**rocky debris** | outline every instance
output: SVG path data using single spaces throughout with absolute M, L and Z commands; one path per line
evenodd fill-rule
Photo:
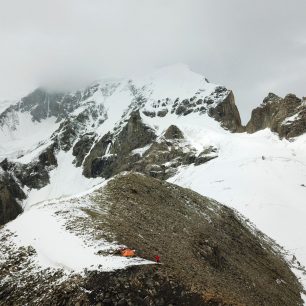
M 194 294 L 201 297 L 209 305 L 302 305 L 300 294 L 302 287 L 280 254 L 280 250 L 275 243 L 258 231 L 234 211 L 210 199 L 201 196 L 193 191 L 139 174 L 120 175 L 109 181 L 106 187 L 96 192 L 92 198 L 101 208 L 108 207 L 109 213 L 100 215 L 98 208 L 94 209 L 94 213 L 87 212 L 90 219 L 105 232 L 110 232 L 115 240 L 136 250 L 138 256 L 153 260 L 156 253 L 160 256 L 162 264 L 155 268 L 164 275 L 171 275 L 175 282 L 181 284 L 188 293 L 191 289 Z
M 163 109 L 157 112 L 157 116 L 161 117 L 165 117 L 167 115 L 168 111 L 168 109 L 166 108 L 164 109 Z
M 111 272 L 85 271 L 84 275 L 73 275 L 63 278 L 63 271 L 50 269 L 44 270 L 39 273 L 35 273 L 33 262 L 33 258 L 35 258 L 35 250 L 30 247 L 28 248 L 20 248 L 12 252 L 10 248 L 6 250 L 10 255 L 9 260 L 6 261 L 6 265 L 0 265 L 0 277 L 6 281 L 0 283 L 0 305 L 69 305 L 73 306 L 80 305 L 86 306 L 93 305 L 99 306 L 106 305 L 111 306 L 120 305 L 131 306 L 156 305 L 178 305 L 182 303 L 185 305 L 207 305 L 198 293 L 193 293 L 175 278 L 162 269 L 155 266 L 140 266 L 130 267 L 125 270 L 119 270 Z M 14 279 L 10 276 L 14 273 Z
M 306 105 L 303 101 L 292 94 L 288 94 L 284 99 L 272 93 L 269 94 L 260 106 L 252 111 L 251 119 L 246 126 L 246 131 L 249 133 L 253 133 L 266 128 L 270 128 L 274 132 L 278 133 L 281 138 L 287 138 L 287 139 L 301 135 L 306 132 Z
M 21 213 L 22 213 L 22 209 L 18 201 L 24 200 L 26 196 L 15 180 L 12 175 L 6 172 L 0 170 L 0 225 L 3 225 L 10 221 L 14 219 Z
M 109 273 L 92 273 L 89 277 L 85 285 L 86 289 L 92 291 L 89 295 L 89 301 L 94 305 L 114 305 L 131 305 L 135 306 L 152 305 L 195 305 L 204 306 L 208 305 L 201 297 L 200 295 L 191 291 L 190 288 L 187 288 L 174 277 L 170 275 L 161 267 L 144 266 L 142 267 L 132 267 L 127 269 Z
M 156 112 L 152 111 L 149 111 L 145 110 L 142 112 L 145 116 L 153 118 L 156 117 Z
M 195 107 L 196 107 L 196 104 L 189 99 L 183 99 L 178 105 L 175 110 L 175 114 L 179 115 L 183 115 L 185 116 L 193 112 Z
M 225 99 L 214 107 L 210 108 L 208 112 L 211 117 L 212 117 L 219 122 L 220 122 L 222 127 L 231 131 L 232 132 L 240 132 L 244 131 L 244 130 L 241 124 L 241 120 L 239 112 L 237 107 L 235 103 L 235 100 L 234 95 L 232 91 L 229 91 L 229 92 Z M 221 93 L 223 92 L 222 90 Z

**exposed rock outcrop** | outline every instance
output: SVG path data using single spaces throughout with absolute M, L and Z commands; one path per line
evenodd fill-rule
M 306 132 L 306 102 L 292 94 L 288 94 L 284 99 L 272 93 L 269 93 L 260 106 L 252 111 L 251 119 L 246 126 L 246 131 L 249 133 L 253 133 L 266 128 L 270 128 L 274 132 L 278 133 L 281 138 L 287 138 L 287 139 L 301 135 Z
M 213 159 L 218 157 L 217 151 L 218 152 L 217 148 L 210 146 L 201 152 L 197 157 L 195 161 L 195 164 L 196 166 L 207 162 Z
M 116 135 L 109 133 L 105 135 L 95 144 L 90 153 L 86 158 L 84 162 L 84 175 L 88 177 L 94 177 L 101 176 L 106 178 L 125 170 L 130 170 L 134 162 L 138 160 L 138 158 L 130 158 L 130 154 L 134 149 L 146 146 L 156 139 L 156 136 L 153 130 L 142 122 L 139 111 L 131 113 L 130 117 L 126 124 Z
M 174 125 L 171 125 L 166 131 L 164 134 L 164 137 L 167 139 L 183 139 L 184 137 L 184 136 L 180 129 Z
M 199 155 L 191 145 L 187 143 L 181 130 L 176 125 L 171 125 L 158 140 L 153 130 L 142 122 L 139 111 L 131 112 L 131 115 L 125 126 L 122 127 L 117 134 L 108 133 L 105 135 L 91 147 L 93 140 L 84 139 L 85 144 L 89 141 L 87 149 L 88 155 L 83 151 L 84 145 L 80 151 L 81 143 L 77 142 L 73 150 L 75 155 L 82 150 L 82 156 L 86 156 L 83 165 L 84 169 L 83 172 L 86 177 L 96 177 L 100 176 L 108 178 L 123 171 L 137 171 L 156 178 L 166 179 L 175 174 L 177 168 L 182 165 L 188 165 L 196 162 L 197 165 L 208 161 L 213 158 L 217 157 L 217 149 L 212 147 L 213 154 L 206 149 Z
M 22 212 L 22 209 L 17 200 L 21 200 L 25 199 L 25 194 L 19 186 L 14 179 L 9 173 L 5 172 L 0 169 L 0 225 L 6 224 L 8 222 L 14 219 Z
M 231 131 L 232 132 L 242 132 L 245 130 L 241 124 L 241 120 L 239 112 L 235 102 L 234 94 L 231 90 L 227 90 L 224 86 L 217 86 L 213 92 L 209 95 L 204 98 L 200 98 L 201 94 L 201 91 L 197 92 L 196 95 L 188 99 L 184 99 L 181 101 L 177 98 L 172 105 L 171 113 L 174 113 L 180 116 L 182 115 L 185 116 L 191 113 L 195 113 L 206 114 L 206 113 L 220 123 L 222 127 Z
M 78 141 L 74 145 L 72 154 L 75 156 L 75 161 L 74 159 L 75 164 L 77 167 L 81 166 L 86 156 L 92 147 L 97 136 L 95 133 L 87 133 L 83 135 L 82 135 Z
M 5 158 L 0 164 L 0 168 L 1 168 L 14 176 L 20 183 L 22 187 L 26 186 L 32 189 L 32 188 L 39 189 L 45 186 L 49 183 L 49 172 L 57 166 L 57 160 L 55 156 L 56 145 L 51 145 L 39 155 L 37 159 L 27 164 L 23 164 L 16 162 L 12 162 Z
M 217 106 L 209 109 L 209 115 L 219 122 L 220 122 L 222 127 L 231 131 L 232 132 L 241 132 L 245 131 L 241 124 L 241 120 L 239 112 L 237 107 L 235 103 L 235 100 L 234 95 L 232 91 L 230 91 L 225 99 L 221 102 L 217 104 Z

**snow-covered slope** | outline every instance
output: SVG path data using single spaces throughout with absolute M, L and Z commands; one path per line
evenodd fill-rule
M 291 254 L 295 254 L 302 265 L 306 266 L 306 243 L 304 238 L 306 231 L 306 146 L 306 134 L 291 140 L 280 140 L 278 136 L 267 129 L 253 134 L 239 133 L 231 133 L 222 129 L 218 123 L 211 118 L 192 114 L 187 117 L 170 116 L 166 119 L 143 118 L 147 124 L 154 126 L 160 135 L 173 122 L 183 133 L 188 141 L 200 152 L 209 145 L 219 148 L 218 157 L 208 162 L 198 166 L 192 165 L 181 167 L 176 175 L 172 176 L 168 181 L 196 191 L 203 195 L 208 196 L 234 208 L 247 217 L 261 230 L 287 249 Z M 306 275 L 304 281 L 306 285 Z
M 306 134 L 292 141 L 281 140 L 268 129 L 252 134 L 233 134 L 225 132 L 217 126 L 212 126 L 196 124 L 196 120 L 180 123 L 179 119 L 177 124 L 184 133 L 189 136 L 191 140 L 198 143 L 207 142 L 220 148 L 218 158 L 202 165 L 182 167 L 177 174 L 169 179 L 170 182 L 189 188 L 219 201 L 236 209 L 256 224 L 258 228 L 275 240 L 292 254 L 296 255 L 302 266 L 306 266 L 306 244 L 305 240 L 306 226 L 305 220 L 306 216 Z M 303 279 L 306 285 L 306 278 L 304 274 Z
M 0 113 L 1 113 L 11 105 L 15 103 L 14 101 L 8 100 L 1 100 L 0 103 Z
M 9 224 L 5 229 L 16 234 L 11 241 L 15 243 L 17 248 L 21 246 L 32 246 L 37 254 L 36 264 L 37 268 L 42 269 L 52 268 L 57 269 L 64 269 L 65 272 L 82 273 L 84 269 L 91 270 L 110 271 L 125 268 L 131 265 L 147 264 L 151 262 L 137 258 L 129 258 L 118 256 L 113 256 L 112 252 L 119 249 L 122 246 L 117 243 L 111 243 L 101 239 L 97 240 L 93 239 L 94 234 L 94 229 L 89 230 L 86 226 L 86 231 L 78 229 L 81 223 L 85 223 L 88 217 L 82 210 L 92 208 L 91 195 L 82 193 L 72 197 L 60 200 L 47 201 L 37 204 L 26 211 L 18 218 Z M 71 231 L 67 230 L 70 223 Z M 100 188 L 104 186 L 103 185 L 96 186 Z
M 63 239 L 58 243 L 79 245 L 80 241 L 65 232 L 53 217 L 58 198 L 76 195 L 102 183 L 105 179 L 123 170 L 137 170 L 158 177 L 161 168 L 165 174 L 162 178 L 215 199 L 234 208 L 251 220 L 261 230 L 285 248 L 290 256 L 295 254 L 301 266 L 306 266 L 306 243 L 303 236 L 306 231 L 306 134 L 290 140 L 282 139 L 267 129 L 251 134 L 230 132 L 243 130 L 232 92 L 221 86 L 209 83 L 204 77 L 191 71 L 184 64 L 160 69 L 147 76 L 129 79 L 107 80 L 96 82 L 87 88 L 73 93 L 52 94 L 42 90 L 36 91 L 0 115 L 0 162 L 6 158 L 12 163 L 2 163 L 2 168 L 14 176 L 28 197 L 22 203 L 25 213 L 7 225 L 8 229 L 17 231 L 22 239 L 39 250 L 38 239 L 55 239 L 49 232 L 40 231 L 40 222 L 48 222 Z M 25 166 L 29 176 L 35 176 L 38 169 L 42 169 L 47 173 L 39 187 L 28 184 L 22 173 Z M 164 137 L 166 130 L 174 124 L 182 133 L 182 139 L 168 139 Z M 35 220 L 33 230 L 23 234 L 21 229 L 31 223 L 31 219 Z M 209 147 L 214 149 L 207 154 L 205 161 L 197 162 L 201 156 Z M 88 266 L 77 263 L 70 268 Z M 101 171 L 113 164 L 117 167 Z M 55 255 L 53 262 L 61 262 Z M 130 139 L 132 133 L 135 137 Z

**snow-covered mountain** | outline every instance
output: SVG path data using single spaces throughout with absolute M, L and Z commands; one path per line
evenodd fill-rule
M 259 229 L 285 248 L 282 252 L 293 270 L 305 285 L 306 245 L 304 241 L 306 209 L 305 203 L 306 189 L 306 101 L 290 94 L 283 99 L 270 93 L 260 107 L 254 110 L 247 126 L 242 126 L 238 109 L 235 104 L 233 93 L 223 86 L 210 83 L 204 76 L 194 73 L 186 65 L 177 65 L 157 70 L 147 76 L 125 79 L 97 81 L 86 88 L 72 93 L 51 93 L 41 87 L 0 113 L 0 222 L 6 225 L 0 230 L 7 249 L 12 250 L 21 246 L 34 248 L 37 259 L 30 263 L 44 268 L 49 267 L 80 273 L 84 268 L 96 270 L 100 264 L 103 272 L 129 265 L 149 263 L 140 259 L 125 262 L 122 258 L 112 258 L 109 264 L 108 255 L 100 257 L 96 254 L 97 248 L 107 251 L 119 246 L 116 242 L 112 244 L 103 239 L 97 247 L 92 236 L 81 235 L 71 224 L 79 218 L 84 218 L 83 212 L 93 207 L 92 194 L 121 172 L 134 171 L 193 190 L 204 196 L 210 197 L 239 211 Z M 79 253 L 79 257 L 71 262 L 72 253 Z M 282 274 L 274 282 L 282 283 Z M 3 253 L 2 262 L 7 261 Z

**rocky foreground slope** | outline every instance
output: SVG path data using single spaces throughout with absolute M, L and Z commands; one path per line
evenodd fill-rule
M 64 269 L 60 266 L 45 270 L 37 267 L 44 253 L 38 243 L 35 250 L 24 242 L 19 244 L 11 238 L 9 231 L 1 231 L 1 242 L 8 252 L 1 259 L 0 305 L 50 305 L 227 305 L 302 305 L 300 294 L 302 288 L 282 257 L 280 248 L 235 212 L 211 199 L 206 198 L 190 190 L 135 173 L 117 176 L 102 187 L 89 194 L 52 203 L 40 204 L 55 208 L 53 214 L 55 218 L 63 218 L 67 229 L 75 235 L 97 242 L 105 239 L 135 249 L 137 256 L 151 261 L 157 253 L 161 258 L 161 264 L 147 264 L 105 273 L 103 269 L 88 267 L 86 274 L 70 274 L 63 278 Z M 115 251 L 96 248 L 96 255 L 102 257 Z M 64 244 L 59 252 L 65 257 L 66 248 Z M 58 247 L 57 242 L 50 241 L 54 248 Z M 78 208 L 80 213 L 68 214 Z M 36 226 L 37 220 L 33 220 L 32 226 Z M 72 256 L 81 256 L 80 252 Z

